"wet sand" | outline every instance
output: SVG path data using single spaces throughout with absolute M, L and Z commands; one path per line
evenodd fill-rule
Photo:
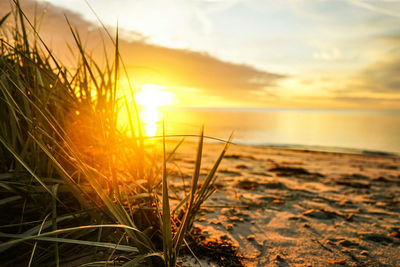
M 400 262 L 400 157 L 375 155 L 323 152 L 275 148 L 231 145 L 219 169 L 216 193 L 209 198 L 195 225 L 201 229 L 206 238 L 216 238 L 232 242 L 243 257 L 244 266 L 397 266 Z M 173 164 L 169 164 L 170 179 L 173 191 L 180 192 L 184 184 L 189 185 L 196 151 L 196 144 L 186 143 L 178 150 Z M 206 174 L 221 148 L 222 144 L 205 144 L 202 173 Z M 204 264 L 212 266 L 206 259 L 202 259 Z

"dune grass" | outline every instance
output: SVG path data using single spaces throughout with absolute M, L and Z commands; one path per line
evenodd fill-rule
M 127 75 L 119 53 L 117 32 L 114 41 L 114 57 L 101 66 L 86 52 L 78 33 L 67 20 L 65 25 L 70 27 L 79 56 L 75 67 L 67 69 L 52 53 L 36 31 L 35 22 L 30 22 L 15 0 L 15 11 L 0 19 L 1 35 L 0 52 L 0 259 L 5 265 L 52 266 L 81 258 L 84 264 L 87 255 L 101 258 L 96 262 L 90 263 L 93 257 L 87 257 L 87 265 L 112 264 L 127 266 L 175 266 L 181 247 L 187 244 L 185 238 L 192 228 L 194 219 L 202 204 L 214 191 L 215 173 L 229 145 L 228 140 L 206 178 L 200 182 L 200 173 L 204 136 L 202 130 L 200 135 L 190 192 L 172 211 L 169 203 L 168 164 L 180 143 L 168 153 L 164 133 L 162 142 L 163 148 L 158 154 L 150 152 L 149 144 L 143 134 L 139 113 L 134 101 L 133 89 L 129 87 L 130 94 L 121 96 L 119 81 L 121 73 Z M 118 114 L 123 108 L 127 111 L 130 120 L 128 129 L 121 129 L 118 125 Z M 13 19 L 12 25 L 5 23 Z M 132 99 L 132 105 L 126 99 Z

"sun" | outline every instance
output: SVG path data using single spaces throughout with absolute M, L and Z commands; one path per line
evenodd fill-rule
M 140 111 L 140 115 L 142 122 L 144 125 L 145 134 L 148 136 L 152 136 L 156 135 L 158 126 L 162 118 L 160 111 L 160 107 L 168 105 L 175 104 L 177 101 L 174 94 L 170 92 L 166 91 L 164 86 L 153 84 L 148 83 L 140 86 L 140 90 L 135 96 L 136 103 Z

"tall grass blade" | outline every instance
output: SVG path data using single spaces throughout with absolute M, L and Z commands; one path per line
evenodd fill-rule
M 52 221 L 53 231 L 56 231 L 57 229 L 57 203 L 55 198 L 53 198 L 52 201 Z M 57 241 L 55 244 L 55 262 L 57 267 L 59 267 L 60 263 L 59 256 L 59 249 Z M 55 195 L 57 195 L 59 184 L 55 184 L 57 185 L 52 186 L 52 190 Z M 56 235 L 55 237 L 57 238 L 58 236 Z
M 43 183 L 43 182 L 33 171 L 25 162 L 14 150 L 15 149 L 11 148 L 9 144 L 4 140 L 2 136 L 0 136 L 0 141 L 3 145 L 14 157 L 34 178 L 47 192 L 61 203 L 62 203 L 52 191 L 48 188 L 46 184 Z
M 7 14 L 0 19 L 0 26 L 4 23 L 11 13 L 12 12 L 8 12 Z
M 163 223 L 162 228 L 163 248 L 164 252 L 164 256 L 167 266 L 175 266 L 175 256 L 173 250 L 172 230 L 171 227 L 171 217 L 169 203 L 168 189 L 167 176 L 166 159 L 165 136 L 165 126 L 163 122 L 163 155 L 162 190 L 163 201 L 162 202 L 162 219 Z
M 133 231 L 140 232 L 138 229 L 130 226 L 125 225 L 111 224 L 105 224 L 103 225 L 90 225 L 74 227 L 66 228 L 40 234 L 34 236 L 26 235 L 17 235 L 19 236 L 17 240 L 13 240 L 1 243 L 0 244 L 0 248 L 30 240 L 33 240 L 40 237 L 46 237 L 59 234 L 72 232 L 80 230 L 89 229 L 109 228 L 113 228 L 128 229 Z M 0 232 L 0 237 L 9 237 L 13 238 L 8 234 Z
M 154 252 L 156 253 L 143 254 L 145 255 L 138 256 L 134 259 L 122 265 L 122 267 L 133 267 L 144 266 L 148 266 L 146 265 L 140 265 L 140 262 L 143 262 L 145 259 L 153 257 L 157 257 L 163 259 L 163 257 L 161 253 Z
M 29 51 L 29 46 L 28 37 L 26 32 L 26 28 L 24 24 L 24 20 L 23 13 L 20 6 L 20 1 L 18 0 L 14 0 L 14 2 L 16 5 L 17 9 L 17 13 L 18 13 L 21 25 L 22 34 L 23 38 L 23 44 L 25 48 L 25 52 L 28 53 Z
M 207 175 L 198 193 L 197 200 L 196 198 L 196 203 L 201 204 L 203 201 L 202 197 L 203 198 L 207 190 L 210 189 L 210 185 L 215 176 L 215 175 L 220 164 L 225 154 L 229 147 L 232 136 L 232 133 L 231 135 L 226 143 L 223 148 L 213 166 Z
M 184 138 L 180 140 L 180 141 L 168 155 L 167 160 L 166 158 L 166 162 L 170 161 L 175 154 L 177 150 L 182 144 L 184 142 Z M 165 135 L 164 138 L 165 140 Z
M 2 205 L 9 204 L 11 202 L 16 201 L 22 199 L 22 197 L 20 196 L 10 196 L 12 197 L 7 197 L 0 200 L 0 206 Z
M 198 263 L 200 266 L 200 267 L 204 267 L 200 260 L 198 258 L 190 247 L 187 241 L 185 240 L 187 239 L 183 239 L 184 243 L 192 255 Z
M 53 242 L 60 243 L 66 243 L 79 245 L 90 246 L 101 247 L 116 250 L 128 252 L 138 252 L 138 249 L 135 247 L 117 244 L 107 243 L 103 242 L 91 241 L 72 239 L 66 238 L 62 238 L 43 236 L 39 234 L 38 236 L 34 236 L 31 238 L 32 240 L 43 241 Z M 26 238 L 25 237 L 24 235 L 14 234 L 10 234 L 0 233 L 0 236 L 3 237 L 12 238 L 17 240 L 22 239 Z
M 125 232 L 120 238 L 115 246 L 107 259 L 107 261 L 110 261 L 115 252 L 123 239 L 125 236 Z M 99 242 L 98 240 L 97 242 Z
M 179 227 L 178 232 L 174 238 L 174 248 L 178 256 L 180 248 L 184 237 L 186 233 L 188 225 L 190 220 L 190 216 L 193 216 L 192 211 L 193 204 L 196 192 L 197 187 L 197 183 L 199 179 L 202 155 L 204 136 L 204 127 L 202 127 L 199 140 L 196 159 L 194 173 L 192 179 L 191 189 L 190 193 L 189 204 L 185 213 L 183 221 Z
M 28 265 L 28 267 L 30 267 L 32 263 L 33 257 L 36 250 L 37 244 L 37 242 L 35 242 L 34 246 L 32 250 L 32 251 Z M 49 213 L 44 219 L 41 225 L 40 224 L 40 228 L 38 234 L 40 234 L 47 219 L 50 215 Z

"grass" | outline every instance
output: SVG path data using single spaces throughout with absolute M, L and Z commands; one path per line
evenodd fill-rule
M 89 266 L 113 264 L 127 266 L 175 266 L 182 246 L 188 245 L 186 238 L 191 230 L 197 213 L 204 202 L 214 191 L 215 173 L 229 145 L 228 140 L 208 175 L 201 182 L 200 174 L 204 135 L 201 131 L 189 194 L 181 199 L 176 207 L 171 211 L 168 182 L 168 164 L 180 143 L 168 153 L 164 133 L 161 152 L 152 154 L 153 147 L 143 135 L 139 112 L 134 102 L 133 88 L 129 88 L 130 95 L 123 95 L 119 86 L 120 75 L 127 75 L 118 47 L 118 29 L 114 40 L 114 57 L 101 66 L 86 52 L 77 30 L 67 21 L 79 55 L 74 68 L 67 69 L 56 57 L 42 40 L 36 29 L 36 22 L 29 21 L 20 7 L 19 1 L 15 1 L 15 11 L 0 19 L 0 25 L 3 37 L 0 42 L 0 221 L 0 259 L 3 265 L 53 266 L 79 259 Z M 121 129 L 118 125 L 118 114 L 124 109 L 129 116 L 129 128 Z M 98 261 L 92 263 L 90 255 L 97 255 Z M 126 99 L 132 99 L 132 105 Z M 13 19 L 13 24 L 6 23 Z

